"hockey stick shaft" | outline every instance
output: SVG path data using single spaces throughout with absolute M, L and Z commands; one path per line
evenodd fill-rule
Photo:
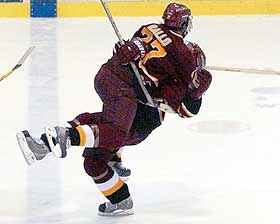
M 257 74 L 265 74 L 276 75 L 280 75 L 280 71 L 270 70 L 255 69 L 243 68 L 236 68 L 228 67 L 212 66 L 206 66 L 206 69 L 213 70 L 221 71 L 238 72 L 250 73 Z
M 136 77 L 141 88 L 148 102 L 147 104 L 153 107 L 157 107 L 156 106 L 152 98 L 147 90 L 144 85 L 138 70 L 134 62 L 130 62 L 130 64 Z M 109 10 L 105 1 L 106 0 L 100 0 L 103 7 L 110 22 L 119 40 L 119 41 L 122 45 L 125 44 L 119 31 Z
M 0 77 L 0 81 L 1 81 L 7 77 L 11 74 L 22 65 L 27 58 L 31 53 L 35 47 L 33 46 L 29 48 L 28 48 L 22 57 L 16 65 L 9 71 Z

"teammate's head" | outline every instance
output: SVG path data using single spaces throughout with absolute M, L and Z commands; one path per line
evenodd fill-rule
M 192 28 L 192 19 L 191 10 L 187 7 L 181 4 L 174 3 L 170 3 L 165 10 L 162 17 L 164 21 L 164 24 L 169 27 L 176 32 L 180 33 L 184 38 L 191 30 Z

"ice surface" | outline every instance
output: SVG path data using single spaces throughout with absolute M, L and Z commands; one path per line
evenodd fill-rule
M 80 149 L 74 148 L 65 159 L 57 160 L 50 155 L 40 163 L 27 167 L 18 147 L 15 137 L 16 132 L 27 129 L 35 135 L 39 135 L 44 127 L 63 123 L 82 112 L 101 110 L 101 102 L 94 91 L 93 78 L 99 67 L 112 55 L 112 48 L 117 39 L 107 19 L 103 18 L 93 19 L 0 19 L 1 36 L 0 41 L 0 69 L 2 74 L 14 66 L 25 50 L 30 46 L 35 45 L 36 49 L 20 69 L 0 83 L 1 114 L 0 121 L 1 154 L 0 161 L 0 224 L 40 224 L 51 223 L 55 224 L 120 223 L 138 224 L 149 223 L 180 224 L 196 223 L 201 224 L 279 224 L 280 219 L 278 213 L 280 196 L 279 163 L 280 155 L 279 151 L 280 77 L 269 75 L 258 75 L 241 73 L 213 72 L 213 82 L 203 101 L 203 105 L 198 116 L 185 121 L 174 115 L 167 116 L 165 123 L 151 134 L 148 139 L 141 144 L 126 149 L 123 158 L 126 165 L 132 169 L 132 177 L 128 183 L 135 203 L 135 215 L 121 218 L 107 218 L 97 216 L 97 206 L 105 200 L 92 181 L 83 170 L 83 161 Z M 194 29 L 188 40 L 197 42 L 205 50 L 208 65 L 280 69 L 279 59 L 280 45 L 279 16 L 228 16 L 206 17 L 195 17 Z M 117 18 L 116 21 L 124 38 L 128 39 L 141 24 L 160 20 L 160 18 Z

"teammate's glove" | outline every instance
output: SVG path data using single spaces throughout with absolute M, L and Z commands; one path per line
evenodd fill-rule
M 196 67 L 205 67 L 206 63 L 206 57 L 204 53 L 201 48 L 200 48 L 198 44 L 190 42 L 189 43 L 188 41 L 187 46 L 191 51 L 196 63 Z
M 210 72 L 203 68 L 199 67 L 192 72 L 192 80 L 190 84 L 188 85 L 188 89 L 187 91 L 192 99 L 195 100 L 196 100 L 200 99 L 205 92 L 206 92 L 210 85 L 212 80 L 212 76 Z
M 144 42 L 139 38 L 134 38 L 129 41 L 125 42 L 124 46 L 119 43 L 121 42 L 117 42 L 115 45 L 115 51 L 121 64 L 127 64 L 130 62 L 135 61 L 140 58 L 142 58 L 145 56 L 146 52 L 146 47 Z
M 182 102 L 179 107 L 178 106 L 177 113 L 178 113 L 180 117 L 185 118 L 189 118 L 194 116 L 194 114 L 193 114 L 188 110 L 183 102 Z
M 202 98 L 198 99 L 199 100 L 194 100 L 190 97 L 188 93 L 187 93 L 184 98 L 182 102 L 179 107 L 178 106 L 177 113 L 183 118 L 189 118 L 195 116 L 199 111 L 201 106 L 202 100 Z

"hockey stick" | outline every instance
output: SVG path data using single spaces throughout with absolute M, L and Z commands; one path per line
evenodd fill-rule
M 154 102 L 152 98 L 147 90 L 144 85 L 138 70 L 134 62 L 130 62 L 130 64 L 141 88 L 148 102 L 147 105 L 154 107 L 157 107 Z M 118 38 L 121 45 L 125 44 L 119 31 L 109 10 L 106 4 L 105 0 L 100 0 L 103 7 L 112 26 Z
M 259 74 L 265 74 L 276 75 L 280 75 L 280 71 L 270 70 L 253 69 L 247 68 L 234 68 L 228 67 L 212 66 L 206 66 L 206 69 L 213 70 L 221 71 L 238 72 L 250 73 Z
M 35 47 L 33 46 L 31 47 L 29 47 L 24 54 L 17 64 L 9 71 L 0 77 L 0 81 L 1 81 L 7 77 L 11 74 L 22 65 L 27 58 L 31 53 Z

